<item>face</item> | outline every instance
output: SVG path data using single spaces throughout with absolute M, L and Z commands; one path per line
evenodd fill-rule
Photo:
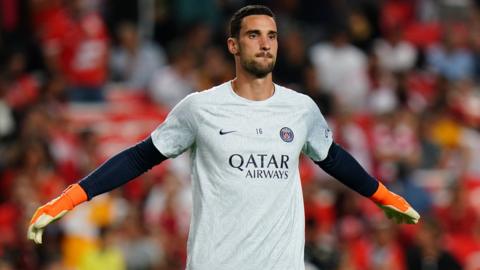
M 130 25 L 121 25 L 119 31 L 119 39 L 122 45 L 128 48 L 135 48 L 137 41 L 137 32 L 134 26 Z
M 243 18 L 240 31 L 238 38 L 229 38 L 228 43 L 230 52 L 235 55 L 236 61 L 241 65 L 242 69 L 258 78 L 262 78 L 271 73 L 275 65 L 278 47 L 276 23 L 272 17 L 265 15 L 253 15 Z

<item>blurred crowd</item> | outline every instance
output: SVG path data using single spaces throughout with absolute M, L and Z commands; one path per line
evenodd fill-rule
M 92 0 L 0 0 L 0 270 L 23 269 L 114 269 L 184 269 L 191 202 L 188 154 L 166 162 L 126 185 L 80 206 L 46 230 L 43 245 L 37 246 L 25 240 L 29 219 L 37 207 L 58 195 L 66 186 L 79 180 L 116 152 L 148 136 L 177 102 L 191 92 L 204 90 L 234 77 L 233 60 L 226 49 L 228 19 L 234 11 L 248 3 L 266 4 L 276 13 L 279 32 L 279 52 L 273 81 L 313 97 L 335 133 L 335 140 L 350 152 L 365 168 L 397 193 L 405 197 L 423 215 L 420 225 L 397 226 L 385 218 L 373 203 L 347 189 L 303 157 L 301 163 L 306 219 L 306 265 L 308 270 L 373 270 L 480 269 L 480 0 L 278 0 L 274 1 L 220 0 L 138 0 L 132 1 Z

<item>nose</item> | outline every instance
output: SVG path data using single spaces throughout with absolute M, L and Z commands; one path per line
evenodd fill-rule
M 260 48 L 262 51 L 266 51 L 270 50 L 271 46 L 271 40 L 267 37 L 262 37 L 260 40 Z

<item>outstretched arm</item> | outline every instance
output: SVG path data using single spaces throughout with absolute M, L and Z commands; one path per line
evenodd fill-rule
M 87 176 L 77 183 L 70 186 L 63 191 L 61 195 L 44 205 L 38 208 L 31 220 L 28 232 L 28 238 L 38 244 L 42 243 L 42 235 L 46 226 L 52 222 L 60 218 L 79 204 L 83 202 L 91 199 L 97 195 L 107 192 L 124 184 L 142 174 L 163 161 L 168 159 L 156 149 L 150 136 L 147 139 L 119 153 L 108 160 Z
M 388 190 L 384 185 L 368 174 L 354 158 L 346 151 L 337 144 L 333 142 L 329 149 L 327 157 L 323 160 L 315 163 L 321 167 L 326 172 L 350 188 L 356 191 L 362 195 L 369 198 L 373 201 L 384 211 L 388 218 L 393 218 L 398 223 L 407 223 L 412 224 L 417 223 L 420 217 L 418 213 L 409 205 L 404 198 Z
M 79 184 L 85 191 L 89 200 L 95 196 L 109 191 L 126 183 L 147 171 L 156 165 L 167 159 L 164 155 L 157 150 L 152 141 L 151 137 L 148 138 L 132 147 L 125 150 L 114 156 L 108 160 L 98 168 L 80 181 Z

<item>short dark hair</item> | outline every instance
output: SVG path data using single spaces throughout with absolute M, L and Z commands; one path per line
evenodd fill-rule
M 235 37 L 237 38 L 240 32 L 241 26 L 241 25 L 243 18 L 252 15 L 266 15 L 272 17 L 275 21 L 275 17 L 274 14 L 267 6 L 261 5 L 248 5 L 236 11 L 233 15 L 230 21 L 230 31 L 229 36 L 231 37 Z

